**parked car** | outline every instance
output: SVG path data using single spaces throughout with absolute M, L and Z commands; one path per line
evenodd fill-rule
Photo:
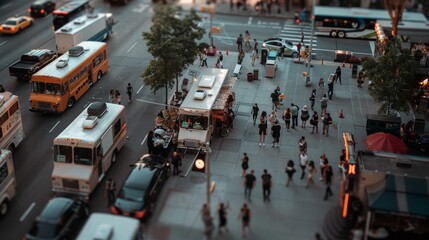
M 279 51 L 282 46 L 284 46 L 285 47 L 284 56 L 290 56 L 294 58 L 297 58 L 298 56 L 298 50 L 296 46 L 291 42 L 284 39 L 278 38 L 270 38 L 263 41 L 262 46 L 269 49 L 270 50 L 274 50 Z
M 9 66 L 9 72 L 10 76 L 15 76 L 19 79 L 30 80 L 32 75 L 45 66 L 49 63 L 56 59 L 56 55 L 54 51 L 47 49 L 34 49 L 22 55 L 20 59 Z
M 28 10 L 29 14 L 30 12 L 31 17 L 43 17 L 51 13 L 55 10 L 56 5 L 54 1 L 55 0 L 38 0 L 34 2 L 33 2 Z
M 148 215 L 152 214 L 155 208 L 157 198 L 170 174 L 170 164 L 162 157 L 156 155 L 144 154 L 137 163 L 133 165 L 133 169 L 126 180 L 119 192 L 116 200 L 114 204 L 111 208 L 111 212 L 115 214 L 133 217 L 141 220 L 146 219 Z
M 0 26 L 0 33 L 5 34 L 14 34 L 18 33 L 22 30 L 32 25 L 34 21 L 32 17 L 26 16 L 19 16 L 15 17 L 9 18 Z
M 88 204 L 81 200 L 75 200 L 62 197 L 58 197 L 50 200 L 40 214 L 33 223 L 30 229 L 24 239 L 74 239 L 83 225 L 89 214 Z

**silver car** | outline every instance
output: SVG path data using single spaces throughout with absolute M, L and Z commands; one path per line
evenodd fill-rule
M 266 39 L 262 44 L 262 46 L 269 49 L 270 50 L 275 50 L 280 51 L 280 49 L 283 45 L 284 47 L 284 56 L 290 56 L 294 58 L 297 58 L 298 56 L 298 51 L 296 45 L 295 45 L 291 42 L 284 39 L 278 38 L 269 38 L 271 39 Z

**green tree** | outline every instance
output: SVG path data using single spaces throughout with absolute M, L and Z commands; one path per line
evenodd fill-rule
M 196 41 L 203 37 L 205 30 L 197 26 L 200 19 L 194 10 L 191 10 L 190 13 L 182 18 L 180 17 L 181 7 L 161 6 L 157 6 L 152 20 L 151 32 L 144 32 L 143 37 L 147 44 L 149 53 L 155 58 L 150 61 L 148 66 L 142 74 L 144 84 L 149 86 L 154 94 L 161 88 L 165 88 L 166 95 L 165 100 L 166 108 L 168 103 L 168 88 L 172 88 L 176 80 L 176 86 L 181 73 L 188 65 L 193 63 L 198 52 Z
M 400 40 L 394 38 L 388 41 L 383 47 L 383 55 L 377 59 L 369 58 L 363 62 L 363 70 L 365 77 L 372 81 L 370 94 L 381 106 L 378 112 L 383 115 L 393 115 L 397 112 L 404 112 L 408 113 L 410 109 L 408 103 L 412 96 L 414 87 L 416 86 L 418 81 L 415 77 L 418 71 L 418 64 L 413 58 L 410 52 L 401 48 Z

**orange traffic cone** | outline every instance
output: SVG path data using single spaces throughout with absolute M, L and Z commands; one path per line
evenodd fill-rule
M 339 118 L 344 118 L 343 111 L 343 109 L 341 109 L 339 116 Z
M 229 55 L 229 52 L 227 48 L 226 51 L 226 55 Z

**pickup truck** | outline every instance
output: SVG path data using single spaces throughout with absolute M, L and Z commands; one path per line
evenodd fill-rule
M 54 51 L 47 49 L 34 49 L 29 52 L 21 56 L 21 59 L 9 66 L 9 73 L 11 76 L 15 76 L 19 79 L 30 80 L 32 75 L 52 61 L 57 57 Z

